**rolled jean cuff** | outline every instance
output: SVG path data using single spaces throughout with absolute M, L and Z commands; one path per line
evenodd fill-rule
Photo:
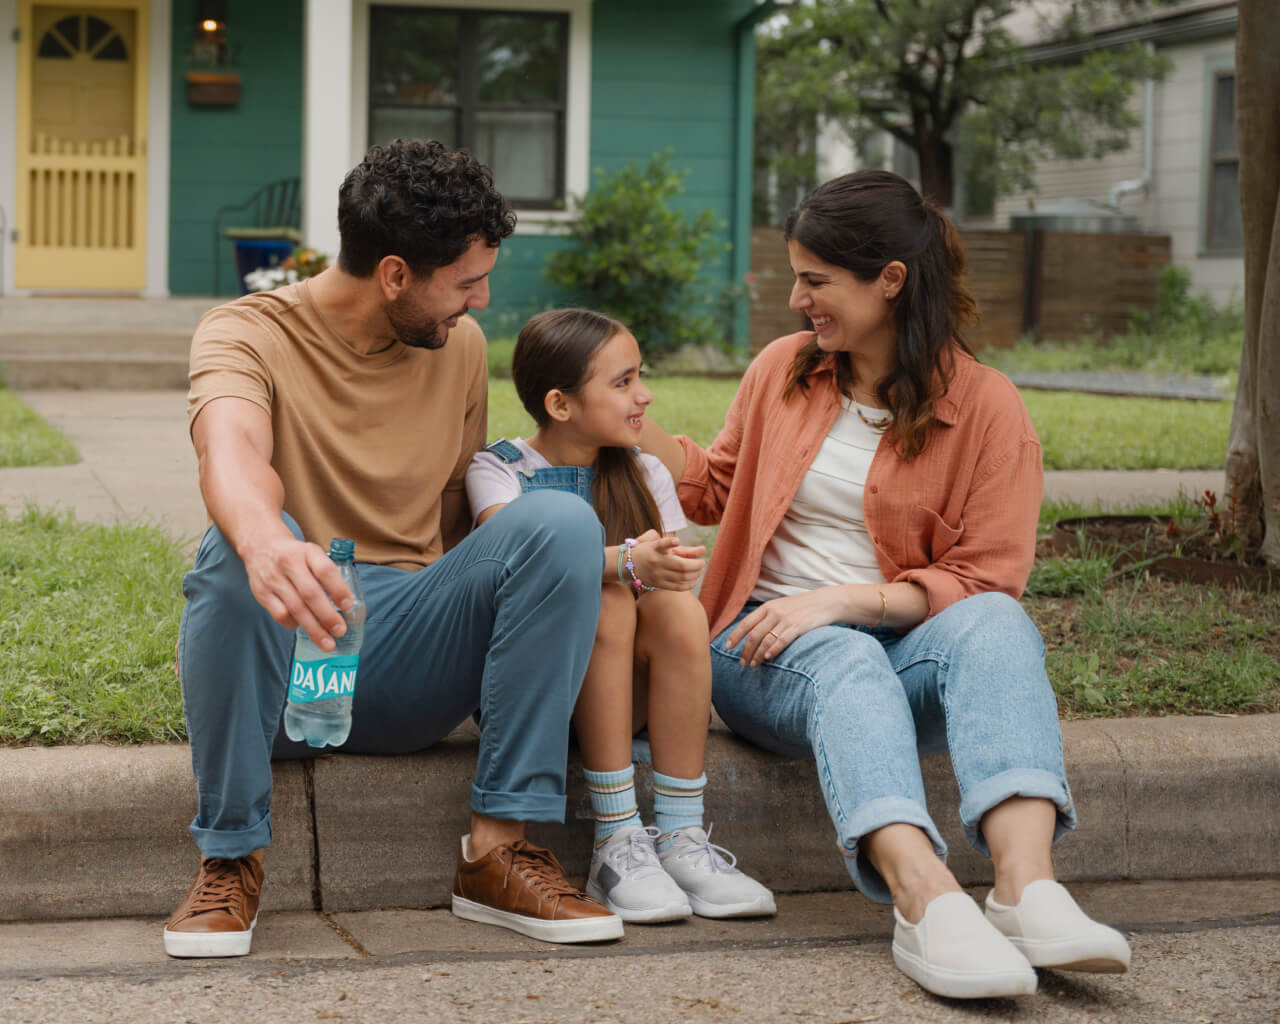
M 519 821 L 564 822 L 567 798 L 563 795 L 487 791 L 472 785 L 471 808 L 473 812 L 498 819 Z
M 1066 781 L 1055 773 L 1041 769 L 1020 768 L 1008 770 L 986 779 L 968 791 L 961 802 L 960 817 L 967 837 L 972 846 L 985 856 L 990 856 L 990 849 L 980 830 L 981 819 L 990 810 L 1012 797 L 1041 798 L 1053 801 L 1057 810 L 1053 842 L 1075 829 L 1077 824 L 1075 809 Z
M 892 904 L 892 895 L 880 872 L 873 866 L 861 848 L 861 838 L 889 824 L 904 824 L 917 826 L 926 833 L 938 857 L 945 861 L 948 847 L 924 807 L 912 800 L 901 797 L 881 797 L 859 805 L 844 826 L 845 835 L 841 837 L 841 848 L 847 869 L 855 886 L 862 894 L 878 903 Z
M 214 830 L 198 826 L 195 818 L 190 827 L 190 831 L 202 855 L 207 858 L 221 858 L 232 859 L 244 856 L 255 850 L 267 847 L 273 838 L 269 810 L 258 822 L 244 829 L 231 830 L 223 829 Z

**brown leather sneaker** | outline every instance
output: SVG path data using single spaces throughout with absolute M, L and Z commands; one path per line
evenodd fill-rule
M 539 940 L 561 943 L 591 942 L 622 938 L 623 930 L 621 919 L 595 900 L 573 887 L 566 879 L 562 867 L 552 852 L 523 840 L 499 846 L 477 860 L 469 860 L 470 835 L 462 837 L 452 899 L 452 912 L 460 918 L 500 926 Z
M 259 849 L 237 859 L 205 858 L 185 899 L 168 921 L 163 934 L 166 954 L 174 957 L 195 958 L 241 956 L 250 952 L 264 875 L 262 864 L 263 851 Z

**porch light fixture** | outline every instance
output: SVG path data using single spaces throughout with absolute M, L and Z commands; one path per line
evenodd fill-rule
M 198 62 L 206 64 L 224 64 L 227 60 L 226 36 L 227 32 L 227 0 L 197 0 L 195 16 L 195 38 L 192 55 Z
M 227 40 L 227 0 L 196 0 L 194 38 L 190 53 L 191 64 L 200 70 L 189 70 L 186 75 L 187 99 L 192 107 L 231 107 L 239 104 L 241 83 L 239 74 L 229 66 Z

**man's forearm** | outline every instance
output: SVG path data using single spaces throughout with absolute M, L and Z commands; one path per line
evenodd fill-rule
M 201 493 L 210 516 L 239 555 L 244 558 L 248 548 L 264 539 L 289 532 L 281 517 L 285 496 L 282 482 L 272 467 L 246 439 L 224 439 L 219 449 L 205 453 L 198 461 Z

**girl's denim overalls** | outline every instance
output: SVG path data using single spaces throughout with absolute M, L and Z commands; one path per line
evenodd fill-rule
M 523 493 L 545 489 L 557 490 L 575 494 L 590 504 L 592 500 L 591 490 L 595 471 L 592 467 L 566 466 L 552 466 L 534 469 L 526 465 L 526 457 L 517 445 L 507 439 L 501 439 L 486 447 L 486 451 L 495 455 L 506 464 L 515 470 Z

